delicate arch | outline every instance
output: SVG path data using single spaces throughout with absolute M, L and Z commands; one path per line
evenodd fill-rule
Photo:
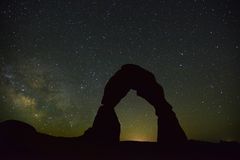
M 109 142 L 111 143 L 119 141 L 120 133 L 120 124 L 114 109 L 121 99 L 126 96 L 130 89 L 133 89 L 137 91 L 137 95 L 143 98 L 149 102 L 155 109 L 158 120 L 158 142 L 182 142 L 188 140 L 178 121 L 175 114 L 172 110 L 172 106 L 167 102 L 164 96 L 164 92 L 162 87 L 158 84 L 153 74 L 150 72 L 136 65 L 130 64 L 122 66 L 120 70 L 115 73 L 109 80 L 106 85 L 104 90 L 104 94 L 101 103 L 102 104 L 99 109 L 94 121 L 92 128 L 86 131 L 84 136 L 89 140 L 107 143 Z

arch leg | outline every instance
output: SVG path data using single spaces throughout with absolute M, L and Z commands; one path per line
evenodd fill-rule
M 102 105 L 98 110 L 97 114 L 94 120 L 92 127 L 90 128 L 84 133 L 85 139 L 87 142 L 100 143 L 110 143 L 108 144 L 114 143 L 118 143 L 120 140 L 120 123 L 114 110 L 115 109 L 104 105 Z
M 165 101 L 161 103 L 160 107 L 154 107 L 157 108 L 156 113 L 156 114 L 158 118 L 158 130 L 157 141 L 160 143 L 179 143 L 187 141 L 187 137 L 185 133 L 181 127 L 179 123 L 175 113 L 172 110 L 172 106 L 166 101 Z

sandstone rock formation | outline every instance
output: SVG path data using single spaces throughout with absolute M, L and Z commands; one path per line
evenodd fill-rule
M 162 87 L 158 84 L 153 74 L 137 65 L 130 64 L 126 64 L 121 67 L 121 69 L 114 74 L 107 83 L 104 90 L 104 94 L 101 102 L 102 104 L 99 109 L 94 121 L 93 126 L 85 132 L 84 137 L 88 140 L 97 142 L 108 143 L 115 143 L 119 142 L 120 130 L 120 124 L 114 109 L 119 102 L 124 98 L 130 89 L 136 90 L 138 96 L 140 96 L 146 100 L 155 108 L 156 114 L 158 118 L 158 137 L 157 141 L 164 143 L 174 143 L 183 142 L 187 140 L 186 136 L 178 121 L 176 116 L 172 109 L 172 107 L 166 100 L 164 96 L 164 92 Z

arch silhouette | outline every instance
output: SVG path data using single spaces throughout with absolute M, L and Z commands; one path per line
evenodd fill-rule
M 158 128 L 157 141 L 163 143 L 174 143 L 185 142 L 187 138 L 184 132 L 179 123 L 175 114 L 172 110 L 172 106 L 167 102 L 165 98 L 164 93 L 162 86 L 158 84 L 153 74 L 137 65 L 130 64 L 126 64 L 110 78 L 105 87 L 103 97 L 92 127 L 85 132 L 84 136 L 87 141 L 99 142 L 104 143 L 115 143 L 119 142 L 120 132 L 120 124 L 114 109 L 121 100 L 123 98 L 126 96 L 130 89 L 136 90 L 138 95 L 146 100 L 154 107 L 156 116 L 158 117 Z

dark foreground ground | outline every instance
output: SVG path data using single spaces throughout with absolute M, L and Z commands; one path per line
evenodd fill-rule
M 2 159 L 124 159 L 122 160 L 129 159 L 147 159 L 189 159 L 193 160 L 198 159 L 224 159 L 229 160 L 233 159 L 240 160 L 239 146 L 238 144 L 228 143 L 222 143 L 216 144 L 203 142 L 189 141 L 188 144 L 183 145 L 172 145 L 172 146 L 160 144 L 145 142 L 121 142 L 118 144 L 113 145 L 87 144 L 82 144 L 75 142 L 52 142 L 45 142 L 41 145 L 31 144 L 27 145 L 18 144 L 14 146 L 2 146 L 1 155 Z
M 196 141 L 191 140 L 183 144 L 166 144 L 150 142 L 139 142 L 127 141 L 114 144 L 95 144 L 84 141 L 82 137 L 68 138 L 54 137 L 38 133 L 32 127 L 25 124 L 14 123 L 0 123 L 0 159 L 32 159 L 36 160 L 41 159 L 95 159 L 99 160 L 106 159 L 124 159 L 122 160 L 130 159 L 134 160 L 143 159 L 149 160 L 152 159 L 189 159 L 193 160 L 206 159 L 224 159 L 229 160 L 233 159 L 240 160 L 240 143 L 228 142 L 215 143 Z

